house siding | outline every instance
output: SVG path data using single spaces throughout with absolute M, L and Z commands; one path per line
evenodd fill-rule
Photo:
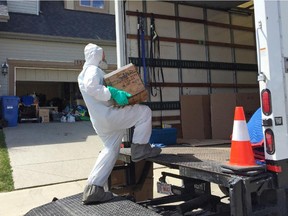
M 83 52 L 85 45 L 90 42 L 77 44 L 54 42 L 34 41 L 15 39 L 6 39 L 0 38 L 0 44 L 1 48 L 0 59 L 1 63 L 7 60 L 18 60 L 37 61 L 56 62 L 63 63 L 63 64 L 68 62 L 72 63 L 76 60 L 84 60 L 84 56 Z M 116 46 L 103 46 L 99 44 L 104 49 L 108 64 L 117 64 L 116 51 Z M 5 76 L 1 75 L 3 77 L 0 80 L 1 89 L 0 87 L 0 95 L 9 95 L 8 79 L 8 75 Z M 58 68 L 61 69 L 61 66 Z M 11 73 L 11 69 L 9 72 Z M 34 66 L 37 67 L 37 65 Z
M 84 50 L 84 46 L 90 42 L 88 40 L 87 43 L 76 44 L 55 42 L 31 41 L 23 40 L 17 39 L 19 40 L 7 39 L 0 39 L 1 51 L 0 56 L 3 62 L 8 56 L 12 59 L 33 60 L 46 61 L 69 62 L 76 60 L 84 60 L 84 56 L 83 52 Z M 105 46 L 98 44 L 104 48 L 106 58 L 109 64 L 117 64 L 116 53 L 116 46 Z
M 14 12 L 19 13 L 30 14 L 39 15 L 39 0 L 31 0 L 27 1 L 27 0 L 25 1 L 7 1 L 7 4 L 9 12 Z

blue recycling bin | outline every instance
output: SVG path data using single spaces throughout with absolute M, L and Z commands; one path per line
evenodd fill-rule
M 6 120 L 7 121 L 7 125 L 8 127 L 12 127 L 17 126 L 18 120 L 18 111 L 19 97 L 15 96 L 2 96 L 1 99 L 1 110 L 2 118 Z

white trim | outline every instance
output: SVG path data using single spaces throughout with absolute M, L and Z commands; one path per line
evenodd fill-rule
M 57 70 L 60 71 L 58 70 L 66 71 L 68 70 L 75 71 L 79 69 L 69 69 L 57 68 L 53 68 L 39 67 L 14 67 L 18 69 L 18 68 L 21 69 L 36 69 L 51 70 Z
M 13 95 L 16 95 L 16 67 L 14 67 L 14 74 L 13 87 Z

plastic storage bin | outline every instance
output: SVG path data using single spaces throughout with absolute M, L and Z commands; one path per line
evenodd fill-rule
M 152 128 L 152 133 L 149 142 L 152 144 L 163 144 L 167 145 L 176 144 L 177 142 L 177 129 L 175 128 L 154 128 L 153 130 Z
M 32 106 L 30 105 L 34 104 L 34 100 L 33 96 L 22 96 L 21 98 L 21 102 L 22 102 L 24 106 Z
M 19 97 L 15 96 L 2 96 L 1 99 L 1 110 L 2 118 L 7 121 L 7 125 L 8 127 L 12 127 L 17 126 L 18 120 L 18 111 Z

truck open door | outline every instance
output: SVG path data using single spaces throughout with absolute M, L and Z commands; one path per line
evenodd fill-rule
M 287 186 L 288 176 L 288 142 L 287 135 L 288 131 L 287 124 L 288 102 L 287 95 L 287 83 L 288 61 L 288 16 L 287 12 L 288 8 L 288 1 L 272 1 L 266 0 L 264 1 L 254 0 L 255 22 L 256 39 L 257 45 L 258 67 L 258 75 L 262 112 L 262 121 L 265 146 L 264 144 L 267 170 L 275 173 L 276 175 L 278 186 L 283 187 Z

